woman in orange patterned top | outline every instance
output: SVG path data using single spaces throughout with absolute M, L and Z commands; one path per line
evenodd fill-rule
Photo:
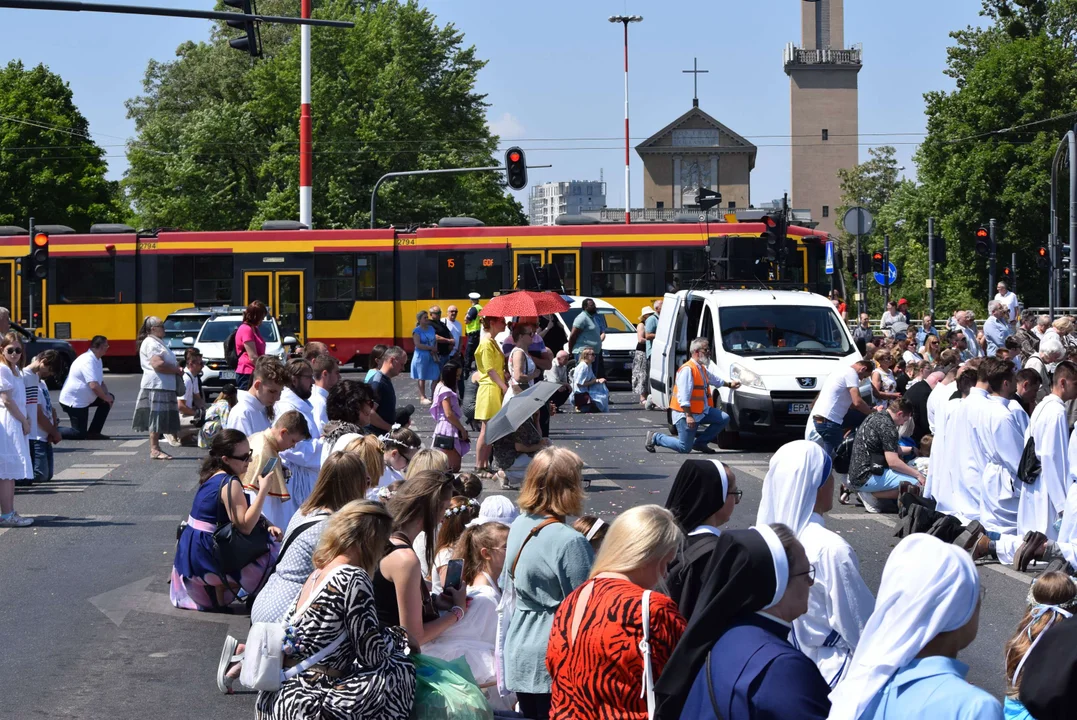
M 648 719 L 648 694 L 687 625 L 673 601 L 658 592 L 649 592 L 661 581 L 683 538 L 671 512 L 657 505 L 644 505 L 627 510 L 610 527 L 591 572 L 590 579 L 565 598 L 555 615 L 546 657 L 547 668 L 552 678 L 551 718 L 577 718 L 583 720 Z M 639 642 L 644 638 L 644 593 L 649 591 L 647 625 L 650 653 L 650 680 Z

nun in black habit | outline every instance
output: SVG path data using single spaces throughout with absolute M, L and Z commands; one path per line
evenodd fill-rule
M 1058 623 L 1037 637 L 1027 655 L 1018 698 L 1029 713 L 1038 720 L 1072 720 L 1077 706 L 1077 620 L 1071 618 Z
M 658 589 L 676 602 L 681 613 L 686 618 L 690 618 L 704 584 L 704 572 L 711 554 L 717 545 L 720 532 L 719 527 L 730 519 L 735 505 L 740 502 L 741 492 L 736 486 L 736 477 L 732 470 L 716 460 L 689 459 L 683 463 L 673 483 L 665 506 L 674 516 L 685 535 L 685 540 L 668 569 L 668 575 Z
M 813 573 L 804 549 L 788 527 L 777 524 L 723 532 L 709 559 L 704 588 L 684 634 L 666 664 L 678 671 L 663 673 L 656 684 L 656 720 L 825 720 L 829 712 L 829 687 L 812 661 L 788 642 L 792 621 L 806 612 Z

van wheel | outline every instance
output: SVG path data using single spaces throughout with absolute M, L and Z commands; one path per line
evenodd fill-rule
M 742 448 L 741 436 L 739 432 L 722 431 L 718 436 L 716 441 L 719 448 L 725 450 L 733 450 Z

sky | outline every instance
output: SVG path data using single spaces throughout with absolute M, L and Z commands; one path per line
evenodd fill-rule
M 800 43 L 800 0 L 696 1 L 678 0 L 547 0 L 540 2 L 493 0 L 420 0 L 443 23 L 453 23 L 488 63 L 479 77 L 479 91 L 487 95 L 489 122 L 506 147 L 517 144 L 526 151 L 529 165 L 552 164 L 552 168 L 530 170 L 529 182 L 606 179 L 608 207 L 624 207 L 624 120 L 623 30 L 607 20 L 613 14 L 640 14 L 645 19 L 630 28 L 630 94 L 632 147 L 692 107 L 692 76 L 682 72 L 699 59 L 700 108 L 760 147 L 752 177 L 752 203 L 779 198 L 789 187 L 789 80 L 782 68 L 782 50 L 788 42 Z M 170 60 L 181 41 L 209 39 L 209 21 L 134 16 L 0 9 L 0 26 L 5 29 L 0 61 L 20 59 L 28 66 L 44 63 L 67 80 L 97 142 L 105 148 L 111 179 L 121 178 L 125 169 L 124 141 L 135 133 L 123 102 L 139 94 L 148 59 Z M 905 175 L 915 177 L 912 156 L 925 131 L 923 92 L 953 89 L 953 81 L 943 74 L 950 31 L 979 23 L 980 0 L 906 0 L 902 3 L 845 0 L 845 45 L 862 44 L 864 65 L 859 75 L 860 158 L 865 160 L 872 145 L 895 144 Z M 210 0 L 125 0 L 132 4 L 213 9 Z M 642 207 L 642 163 L 632 150 L 632 207 Z M 342 32 L 317 27 L 313 32 Z

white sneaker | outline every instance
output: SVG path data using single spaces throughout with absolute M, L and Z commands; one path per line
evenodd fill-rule
M 32 518 L 24 518 L 14 511 L 7 515 L 0 515 L 0 527 L 10 528 L 13 527 L 26 527 L 32 525 L 34 521 Z
M 177 437 L 173 435 L 166 435 L 165 439 L 168 444 L 173 447 L 181 447 L 182 445 L 181 441 Z

